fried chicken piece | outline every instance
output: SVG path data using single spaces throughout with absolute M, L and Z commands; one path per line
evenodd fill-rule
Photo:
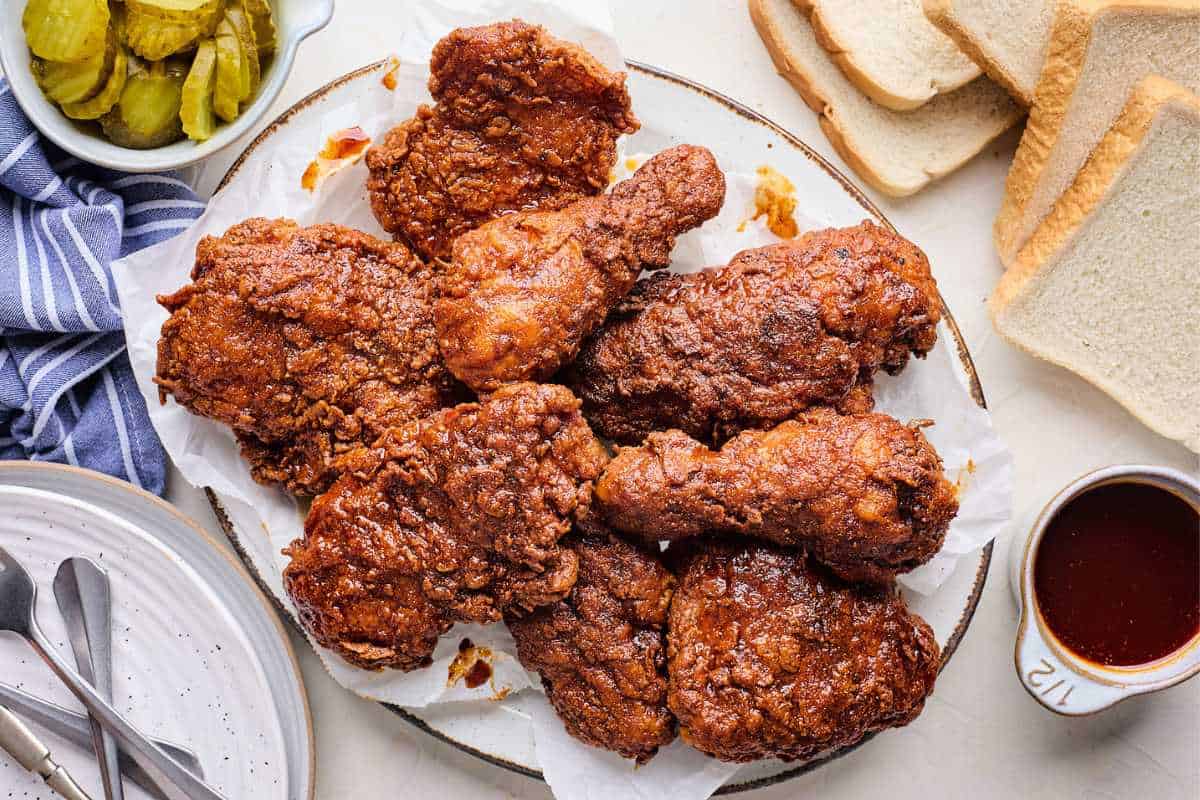
M 419 107 L 416 116 L 393 129 L 366 157 L 370 173 L 368 186 L 373 211 L 384 229 L 407 242 L 425 259 L 449 257 L 452 241 L 461 234 L 507 212 L 559 208 L 581 198 L 600 194 L 607 187 L 616 158 L 616 138 L 623 133 L 634 133 L 640 125 L 631 111 L 624 73 L 609 71 L 581 47 L 551 37 L 543 28 L 516 20 L 482 27 L 456 29 L 435 45 L 430 65 L 429 90 L 437 105 Z
M 441 294 L 434 308 L 439 344 L 449 370 L 475 390 L 489 390 L 509 380 L 545 380 L 576 355 L 583 339 L 600 325 L 612 307 L 629 292 L 642 268 L 667 267 L 676 237 L 717 215 L 724 200 L 725 179 L 709 150 L 683 144 L 657 154 L 606 196 L 578 201 L 562 211 L 511 214 L 461 236 L 454 244 L 452 262 L 441 276 Z
M 290 220 L 254 218 L 234 225 L 222 237 L 206 237 L 198 243 L 191 284 L 157 300 L 172 314 L 160 331 L 156 379 L 163 401 L 168 393 L 191 412 L 233 427 L 256 481 L 281 485 L 295 494 L 319 494 L 338 476 L 337 459 L 348 450 L 371 442 L 385 431 L 460 400 L 467 392 L 446 370 L 438 353 L 432 319 L 433 282 L 429 269 L 404 247 L 348 228 L 326 224 L 303 228 Z
M 920 714 L 926 697 L 932 692 L 941 660 L 932 629 L 908 609 L 892 584 L 875 587 L 847 584 L 806 559 L 805 555 L 763 543 L 704 540 L 685 546 L 668 624 L 669 707 L 679 720 L 681 738 L 698 749 L 723 761 L 746 762 L 766 757 L 803 761 L 855 743 L 868 733 L 908 724 Z
M 891 231 L 866 221 L 854 228 L 817 230 L 797 240 L 741 252 L 728 265 L 688 275 L 659 274 L 642 280 L 585 345 L 564 379 L 584 402 L 584 413 L 600 435 L 624 444 L 639 444 L 650 431 L 677 428 L 706 443 L 719 444 L 742 430 L 767 428 L 813 406 L 836 406 L 845 413 L 870 411 L 872 374 L 879 370 L 898 373 L 911 355 L 924 356 L 934 344 L 942 305 L 926 257 L 916 246 Z
M 358 451 L 348 460 L 348 472 L 325 494 L 315 500 L 305 524 L 305 535 L 284 551 L 291 559 L 283 579 L 307 629 L 319 643 L 361 667 L 409 670 L 427 666 L 438 638 L 456 621 L 495 622 L 505 611 L 515 614 L 562 599 L 575 583 L 579 561 L 574 552 L 558 542 L 589 509 L 593 482 L 609 456 L 579 413 L 579 401 L 561 386 L 509 384 L 480 403 L 463 404 L 386 433 L 372 448 Z
M 596 485 L 597 507 L 614 528 L 652 540 L 674 540 L 706 533 L 735 533 L 767 539 L 785 546 L 803 548 L 846 580 L 882 582 L 925 563 L 939 550 L 958 507 L 954 486 L 945 478 L 940 457 L 918 429 L 876 412 L 843 417 L 825 408 L 805 413 L 770 430 L 743 432 L 716 452 L 678 431 L 652 433 L 642 447 L 621 449 Z
M 516 643 L 521 664 L 539 673 L 546 695 L 571 735 L 591 745 L 608 749 L 644 764 L 675 737 L 675 720 L 666 707 L 666 662 L 664 630 L 675 581 L 655 551 L 628 542 L 603 530 L 573 535 L 569 541 L 579 560 L 579 578 L 566 599 L 544 607 L 523 618 L 510 618 L 507 623 Z

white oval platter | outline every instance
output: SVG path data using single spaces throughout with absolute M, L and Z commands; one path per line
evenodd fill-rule
M 891 226 L 880 212 L 851 181 L 790 133 L 750 109 L 698 84 L 648 65 L 628 61 L 630 93 L 643 128 L 623 143 L 626 153 L 652 153 L 682 142 L 701 144 L 712 150 L 725 170 L 752 173 L 759 165 L 768 165 L 790 178 L 798 189 L 799 209 L 808 222 L 818 226 L 850 226 L 866 218 Z M 424 731 L 486 761 L 540 779 L 526 703 L 543 701 L 537 693 L 525 692 L 494 703 L 450 703 L 414 710 L 388 707 Z M 953 576 L 930 597 L 905 592 L 911 607 L 931 624 L 943 649 L 943 668 L 953 655 L 972 618 L 988 572 L 993 546 L 988 546 L 962 557 Z M 223 187 L 248 160 L 270 158 L 272 138 L 284 128 L 354 103 L 359 93 L 373 90 L 389 63 L 382 61 L 341 77 L 294 105 L 252 142 L 224 178 Z M 219 496 L 209 495 L 228 536 L 266 592 L 274 596 L 284 616 L 296 624 L 295 610 L 283 591 L 277 570 L 261 547 L 246 546 L 256 538 L 236 529 L 225 513 Z M 776 783 L 811 770 L 853 749 L 847 748 L 826 757 L 801 764 L 767 760 L 743 766 L 717 793 L 732 793 Z M 976 403 L 985 405 L 971 358 L 947 309 L 945 326 Z M 296 536 L 302 532 L 297 519 Z

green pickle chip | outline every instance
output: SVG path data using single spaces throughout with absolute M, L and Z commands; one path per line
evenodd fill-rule
M 202 141 L 212 137 L 216 124 L 213 105 L 216 71 L 216 45 L 212 39 L 206 39 L 200 42 L 190 69 L 182 87 L 180 116 L 184 130 L 188 137 L 196 141 Z
M 35 60 L 33 71 L 39 85 L 48 98 L 59 104 L 82 102 L 95 96 L 104 88 L 113 70 L 118 45 L 116 36 L 110 28 L 105 48 L 85 60 L 77 62 L 62 62 Z
M 180 117 L 182 89 L 188 70 L 188 64 L 171 61 L 159 61 L 129 76 L 117 105 L 99 121 L 106 136 L 116 145 L 139 149 L 160 147 L 185 138 Z
M 140 56 L 150 61 L 159 60 L 169 55 L 192 49 L 199 40 L 213 35 L 216 27 L 222 17 L 222 4 L 218 2 L 206 2 L 198 7 L 194 4 L 174 6 L 174 14 L 164 14 L 164 8 L 145 0 L 126 0 L 128 18 L 126 35 L 131 49 Z
M 75 62 L 84 60 L 104 51 L 110 14 L 106 0 L 28 0 L 22 16 L 22 25 L 28 45 L 33 54 L 43 59 L 60 62 Z
M 217 27 L 215 40 L 217 64 L 213 106 L 217 115 L 226 122 L 232 122 L 239 115 L 239 105 L 243 97 L 243 89 L 242 48 L 236 33 L 227 18 L 221 21 Z
M 124 47 L 118 45 L 111 73 L 103 88 L 94 97 L 79 103 L 62 104 L 63 113 L 70 118 L 78 120 L 95 120 L 107 113 L 119 100 L 128 75 L 128 58 Z
M 194 26 L 198 22 L 202 23 L 208 18 L 218 14 L 223 3 L 222 0 L 125 0 L 130 10 L 167 22 Z
M 274 52 L 276 45 L 277 34 L 272 11 L 268 0 L 244 0 L 244 7 L 251 20 L 253 29 L 255 34 L 256 44 L 260 59 Z
M 232 6 L 226 9 L 226 18 L 230 23 L 236 33 L 241 44 L 243 75 L 243 101 L 251 98 L 257 91 L 261 81 L 261 67 L 254 34 L 248 17 L 243 9 L 236 6 Z
M 143 14 L 130 7 L 126 24 L 126 37 L 130 48 L 141 57 L 153 61 L 160 60 L 170 55 L 191 48 L 205 33 L 200 25 L 177 24 L 168 22 Z

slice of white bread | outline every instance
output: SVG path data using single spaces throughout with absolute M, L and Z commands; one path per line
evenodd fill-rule
M 1147 74 L 1157 74 L 1175 81 L 1193 91 L 1200 89 L 1200 0 L 1061 0 L 1057 10 L 1046 60 L 1036 91 L 1034 106 L 1007 180 L 1005 194 L 993 231 L 1000 258 L 1008 266 L 1071 181 L 1100 138 L 1112 124 L 1135 84 Z
M 794 0 L 797 7 L 808 14 L 818 40 L 853 84 L 874 101 L 887 108 L 903 111 L 918 108 L 940 93 L 953 91 L 980 76 L 981 69 L 964 54 L 952 40 L 932 25 L 923 13 L 920 0 Z
M 996 82 L 1003 86 L 1024 106 L 1032 106 L 1035 88 L 1046 56 L 1056 0 L 924 0 L 924 13 L 931 22 L 949 37 Z
M 1005 91 L 984 76 L 953 92 L 939 96 L 913 112 L 894 112 L 874 103 L 849 82 L 818 42 L 807 17 L 788 0 L 749 0 L 750 15 L 779 72 L 796 88 L 809 106 L 820 115 L 820 125 L 836 151 L 865 182 L 890 196 L 908 196 L 967 162 L 994 138 L 1017 122 L 1024 113 Z
M 996 329 L 1006 339 L 1037 356 L 1073 370 L 1108 393 L 1152 429 L 1200 453 L 1200 270 L 1196 254 L 1200 239 L 1200 97 L 1177 84 L 1153 75 L 1139 84 L 1117 120 L 998 284 L 988 306 Z

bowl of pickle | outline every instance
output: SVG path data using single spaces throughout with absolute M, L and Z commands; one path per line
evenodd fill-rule
M 235 140 L 259 122 L 283 87 L 301 41 L 327 24 L 333 13 L 333 0 L 6 0 L 0 21 L 0 59 L 16 100 L 36 127 L 52 141 L 77 158 L 121 171 L 140 172 L 170 170 L 197 162 Z

